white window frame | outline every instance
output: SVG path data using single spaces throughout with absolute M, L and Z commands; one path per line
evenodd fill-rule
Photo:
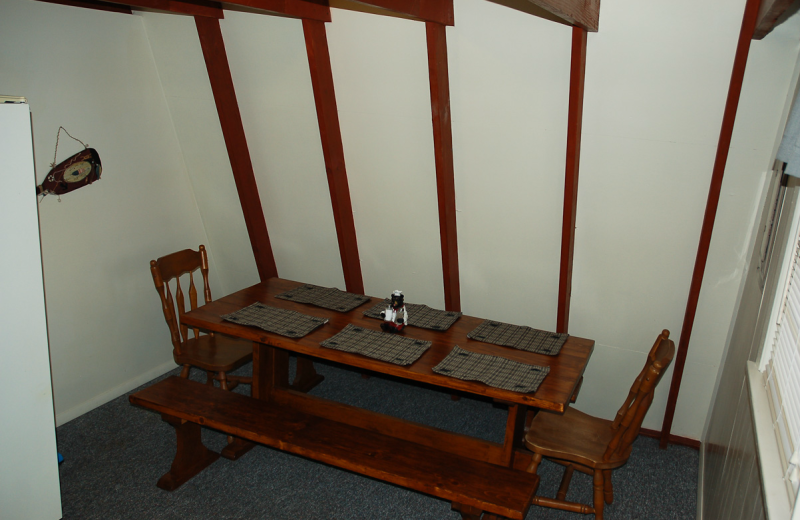
M 757 363 L 748 362 L 747 375 L 753 421 L 761 468 L 763 495 L 768 518 L 800 520 L 800 504 L 795 500 L 800 496 L 786 477 L 788 456 L 784 456 L 781 437 L 775 430 L 774 412 L 766 379 L 766 369 L 772 355 L 773 347 L 778 330 L 778 322 L 783 312 L 783 303 L 788 292 L 795 256 L 800 254 L 800 209 L 798 204 L 791 204 L 790 226 L 788 237 L 789 241 L 776 271 L 779 275 L 776 292 L 771 307 L 767 330 Z

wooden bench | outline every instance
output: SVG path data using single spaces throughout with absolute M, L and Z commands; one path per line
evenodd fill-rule
M 451 501 L 464 519 L 491 518 L 495 515 L 518 520 L 524 519 L 538 485 L 540 477 L 525 472 L 479 461 L 333 420 L 302 412 L 292 408 L 225 391 L 196 382 L 173 376 L 130 396 L 130 403 L 162 413 L 163 418 L 177 430 L 177 452 L 170 471 L 160 478 L 157 486 L 169 490 L 175 489 L 215 461 L 219 455 L 207 449 L 200 440 L 200 426 L 204 426 L 238 437 Z

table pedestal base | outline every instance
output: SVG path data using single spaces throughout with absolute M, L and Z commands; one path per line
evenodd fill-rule
M 292 389 L 301 392 L 307 392 L 324 380 L 324 376 L 317 373 L 312 361 L 303 357 L 297 357 L 297 369 L 294 381 L 291 386 Z

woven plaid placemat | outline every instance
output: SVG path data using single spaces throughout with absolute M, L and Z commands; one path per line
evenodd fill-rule
M 525 326 L 518 326 L 489 320 L 485 320 L 481 325 L 467 334 L 468 338 L 488 343 L 515 348 L 521 350 L 550 355 L 557 355 L 569 336 L 568 334 L 549 332 Z
M 477 380 L 493 387 L 523 393 L 535 392 L 549 372 L 551 368 L 521 363 L 495 356 L 476 353 L 464 350 L 456 345 L 448 356 L 432 369 L 436 373 L 464 380 Z
M 433 342 L 414 339 L 391 333 L 387 333 L 370 330 L 348 324 L 342 331 L 320 343 L 324 347 L 363 355 L 375 359 L 401 365 L 408 365 L 414 362 L 431 346 Z
M 368 296 L 345 292 L 335 288 L 330 288 L 322 287 L 311 284 L 306 284 L 280 294 L 275 296 L 278 298 L 309 304 L 324 308 L 341 312 L 348 312 L 370 300 Z
M 454 323 L 456 322 L 463 313 L 454 311 L 446 311 L 435 309 L 422 304 L 413 304 L 405 303 L 408 320 L 407 325 L 423 328 L 442 331 L 446 330 Z M 364 311 L 364 315 L 371 318 L 382 319 L 379 313 L 383 311 L 391 304 L 391 300 L 388 298 L 381 303 L 377 304 L 366 311 Z
M 266 331 L 293 338 L 299 338 L 304 336 L 326 323 L 327 319 L 305 315 L 295 311 L 267 306 L 259 302 L 257 302 L 236 312 L 220 316 L 225 320 L 239 324 L 258 327 Z

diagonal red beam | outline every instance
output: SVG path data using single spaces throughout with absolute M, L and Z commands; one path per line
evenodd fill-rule
M 433 22 L 444 25 L 454 26 L 454 13 L 452 0 L 354 0 L 358 3 L 369 5 L 408 15 L 429 22 Z
M 566 162 L 562 228 L 561 253 L 556 331 L 560 333 L 568 332 L 571 295 L 578 186 L 583 107 L 587 38 L 587 31 L 579 27 L 572 27 L 572 52 L 571 61 Z
M 445 309 L 452 311 L 461 311 L 458 252 L 455 190 L 449 84 L 446 38 L 446 29 L 444 25 L 432 22 L 426 22 L 429 76 L 431 96 L 432 116 L 436 173 L 439 213 L 439 219 L 444 285 Z
M 328 45 L 324 23 L 319 21 L 304 19 L 303 26 L 321 139 L 343 271 L 347 291 L 362 294 L 364 290 L 353 214 L 346 169 Z
M 675 410 L 695 317 L 712 235 L 726 165 L 751 42 L 757 24 L 760 0 L 747 0 L 735 56 L 728 94 L 725 107 L 709 192 L 687 304 L 667 403 L 661 433 L 660 446 L 663 450 L 668 446 Z
M 217 109 L 218 114 L 242 209 L 260 279 L 264 281 L 277 275 L 277 270 L 264 217 L 261 203 L 232 80 L 218 19 L 196 16 L 195 21 Z

